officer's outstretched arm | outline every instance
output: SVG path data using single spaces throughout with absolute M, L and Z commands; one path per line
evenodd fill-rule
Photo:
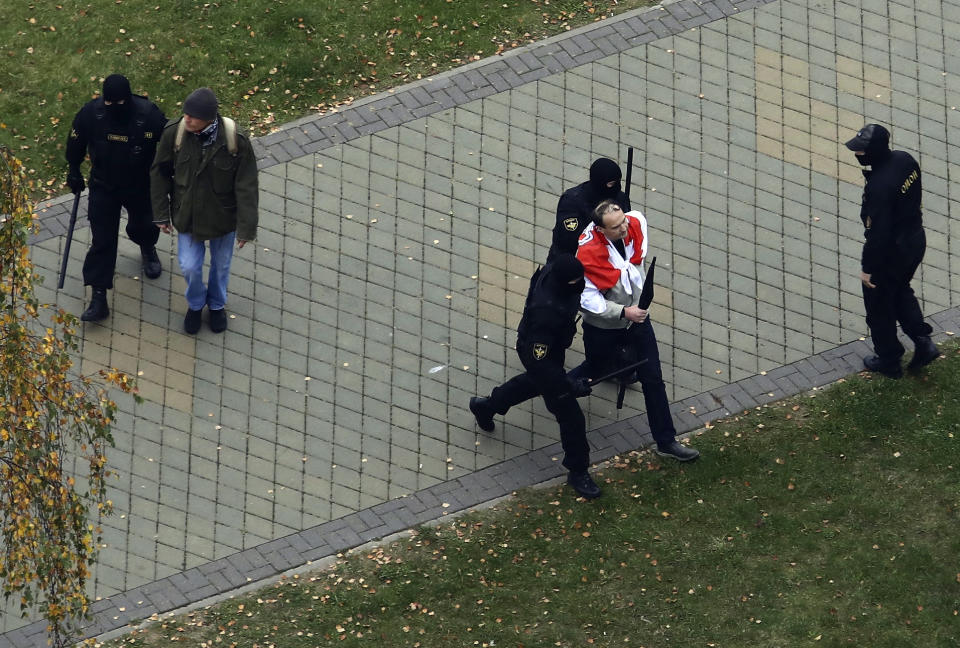
M 581 232 L 579 206 L 575 199 L 565 193 L 558 202 L 555 225 L 552 238 L 552 246 L 557 253 L 576 253 L 578 246 L 578 240 Z

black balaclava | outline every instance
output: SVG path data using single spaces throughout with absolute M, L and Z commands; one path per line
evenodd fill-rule
M 558 292 L 579 295 L 583 290 L 585 285 L 584 276 L 584 270 L 582 264 L 573 254 L 565 253 L 557 255 L 551 263 L 551 271 L 549 276 Z M 572 284 L 568 282 L 578 280 Z
M 593 162 L 590 168 L 590 184 L 594 193 L 598 198 L 598 202 L 607 199 L 615 199 L 621 191 L 620 180 L 622 176 L 621 171 L 617 163 L 610 159 L 606 158 L 599 158 Z M 606 184 L 612 181 L 618 181 L 612 188 L 608 188 Z
M 124 76 L 120 74 L 112 74 L 104 80 L 102 91 L 103 99 L 112 103 L 106 107 L 109 115 L 117 117 L 127 116 L 132 108 L 132 94 L 130 85 L 128 79 Z M 117 102 L 123 101 L 122 105 Z
M 867 124 L 851 139 L 845 143 L 846 147 L 854 152 L 863 151 L 863 155 L 856 156 L 859 163 L 864 166 L 875 165 L 884 161 L 890 156 L 889 141 L 889 132 L 883 126 L 876 124 Z

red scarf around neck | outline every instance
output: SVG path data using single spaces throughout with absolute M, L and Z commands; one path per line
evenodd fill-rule
M 601 292 L 608 290 L 618 283 L 622 274 L 610 261 L 610 254 L 620 254 L 601 231 L 591 224 L 580 237 L 578 250 L 576 255 L 584 267 L 585 277 L 591 281 Z M 628 261 L 635 265 L 641 265 L 643 261 L 643 234 L 639 219 L 628 215 L 628 231 L 623 240 L 625 249 L 633 242 L 633 250 Z

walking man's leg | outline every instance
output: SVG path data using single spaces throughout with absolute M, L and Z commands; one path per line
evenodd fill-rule
M 586 438 L 585 419 L 574 394 L 570 391 L 559 397 L 545 394 L 543 398 L 547 408 L 555 416 L 560 428 L 561 443 L 564 453 L 563 465 L 569 470 L 567 481 L 569 485 L 581 496 L 587 499 L 593 499 L 601 495 L 601 491 L 588 472 L 590 461 L 589 457 L 590 449 Z
M 476 419 L 478 426 L 486 432 L 494 432 L 495 426 L 492 417 L 496 414 L 505 415 L 511 407 L 526 401 L 538 395 L 537 386 L 525 372 L 515 376 L 503 384 L 494 388 L 489 397 L 474 397 L 470 399 L 469 406 Z
M 91 231 L 91 245 L 85 257 L 83 268 L 84 285 L 91 286 L 92 291 L 91 302 L 81 316 L 82 321 L 99 321 L 109 316 L 109 308 L 107 302 L 107 290 L 112 289 L 116 262 L 121 203 L 115 196 L 108 192 L 91 186 L 88 199 L 88 215 Z
M 155 279 L 159 277 L 162 272 L 162 267 L 156 251 L 156 245 L 159 238 L 160 229 L 153 223 L 149 193 L 138 193 L 123 201 L 128 214 L 126 233 L 129 239 L 140 247 L 143 274 L 148 278 Z
M 227 320 L 225 309 L 232 257 L 236 236 L 235 231 L 226 235 L 209 241 L 210 251 L 210 270 L 207 285 L 206 305 L 208 306 L 210 318 L 209 324 L 212 331 L 218 333 L 224 331 L 227 327 Z
M 186 283 L 185 295 L 188 307 L 184 322 L 184 330 L 190 334 L 198 333 L 201 323 L 202 310 L 205 304 L 207 291 L 203 281 L 203 265 L 206 249 L 205 242 L 197 240 L 188 233 L 179 233 L 178 238 L 178 261 Z
M 929 364 L 940 355 L 939 350 L 930 338 L 932 327 L 926 323 L 918 300 L 911 286 L 911 281 L 925 254 L 926 242 L 924 229 L 920 228 L 904 239 L 907 271 L 894 299 L 894 307 L 897 319 L 904 332 L 914 343 L 914 354 L 907 368 L 915 371 Z
M 898 378 L 902 376 L 901 358 L 904 352 L 904 348 L 897 338 L 897 316 L 896 311 L 897 287 L 893 285 L 893 280 L 885 277 L 881 279 L 874 276 L 875 289 L 863 284 L 862 290 L 867 323 L 874 346 L 875 354 L 864 359 L 865 369 L 881 373 L 892 378 Z
M 652 435 L 656 443 L 656 451 L 658 455 L 671 457 L 679 461 L 692 461 L 700 455 L 697 450 L 683 445 L 676 441 L 676 431 L 673 421 L 661 367 L 657 342 L 652 324 L 648 317 L 644 322 L 635 324 L 629 328 L 631 343 L 636 346 L 638 358 L 646 360 L 638 369 L 637 373 L 643 392 L 647 416 Z

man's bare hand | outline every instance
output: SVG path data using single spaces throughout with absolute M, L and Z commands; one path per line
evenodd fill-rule
M 861 271 L 860 275 L 860 279 L 863 284 L 868 287 L 872 289 L 876 288 L 875 284 L 872 283 L 872 275 Z
M 240 249 L 244 247 L 244 246 L 247 242 L 246 240 L 242 240 L 238 239 L 237 242 L 237 248 Z
M 167 234 L 171 234 L 173 231 L 171 224 L 167 223 L 163 223 L 157 225 L 161 231 Z
M 648 315 L 648 311 L 635 306 L 624 307 L 624 317 L 630 321 L 636 323 L 641 323 L 645 321 Z

